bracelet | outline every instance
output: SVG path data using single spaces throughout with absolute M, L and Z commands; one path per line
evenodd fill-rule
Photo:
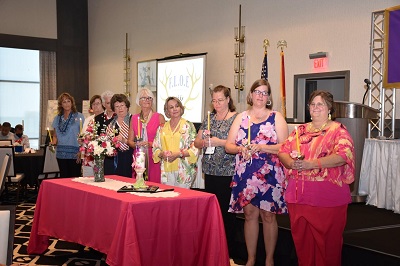
M 319 170 L 323 169 L 322 168 L 321 164 L 320 159 L 317 159 L 318 167 L 319 165 Z
M 237 151 L 238 154 L 241 153 L 241 148 L 242 147 L 238 146 L 238 153 Z

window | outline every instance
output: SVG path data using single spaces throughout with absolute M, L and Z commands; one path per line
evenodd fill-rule
M 10 122 L 13 128 L 18 124 L 24 124 L 24 134 L 29 136 L 31 148 L 37 149 L 39 145 L 40 127 L 40 82 L 39 59 L 39 51 L 35 50 L 4 48 L 0 48 L 0 122 Z

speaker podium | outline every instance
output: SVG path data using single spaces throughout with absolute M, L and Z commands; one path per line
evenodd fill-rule
M 379 110 L 362 104 L 344 101 L 335 101 L 333 107 L 335 111 L 331 116 L 337 121 L 345 125 L 352 137 L 354 142 L 355 152 L 355 165 L 356 169 L 355 174 L 355 178 L 354 182 L 350 185 L 351 190 L 352 200 L 354 202 L 366 202 L 366 195 L 359 195 L 358 191 L 359 189 L 359 183 L 361 164 L 363 153 L 365 139 L 367 138 L 368 125 L 369 119 L 374 119 L 378 118 Z

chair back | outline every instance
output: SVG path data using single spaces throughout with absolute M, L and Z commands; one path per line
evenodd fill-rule
M 11 156 L 10 154 L 6 154 L 4 157 L 3 162 L 1 166 L 0 173 L 0 195 L 2 194 L 5 188 L 5 184 L 6 178 L 8 174 L 9 169 L 11 160 Z
M 60 172 L 56 155 L 55 151 L 56 147 L 53 146 L 54 150 L 52 151 L 50 150 L 50 146 L 46 145 L 44 151 L 44 157 L 43 168 L 42 174 L 57 173 L 59 173 Z
M 14 167 L 14 155 L 15 155 L 13 146 L 0 146 L 0 162 L 4 160 L 4 158 L 7 154 L 10 155 L 10 165 L 9 169 L 7 177 L 8 176 L 15 176 Z
M 8 146 L 12 145 L 12 140 L 0 140 L 0 146 Z
M 16 205 L 0 205 L 0 260 L 0 264 L 8 265 L 12 265 L 13 248 L 14 240 L 16 209 Z

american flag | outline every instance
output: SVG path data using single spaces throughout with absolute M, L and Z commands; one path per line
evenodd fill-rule
M 268 66 L 267 51 L 265 51 L 264 54 L 264 59 L 262 64 L 261 79 L 269 80 L 268 79 Z

